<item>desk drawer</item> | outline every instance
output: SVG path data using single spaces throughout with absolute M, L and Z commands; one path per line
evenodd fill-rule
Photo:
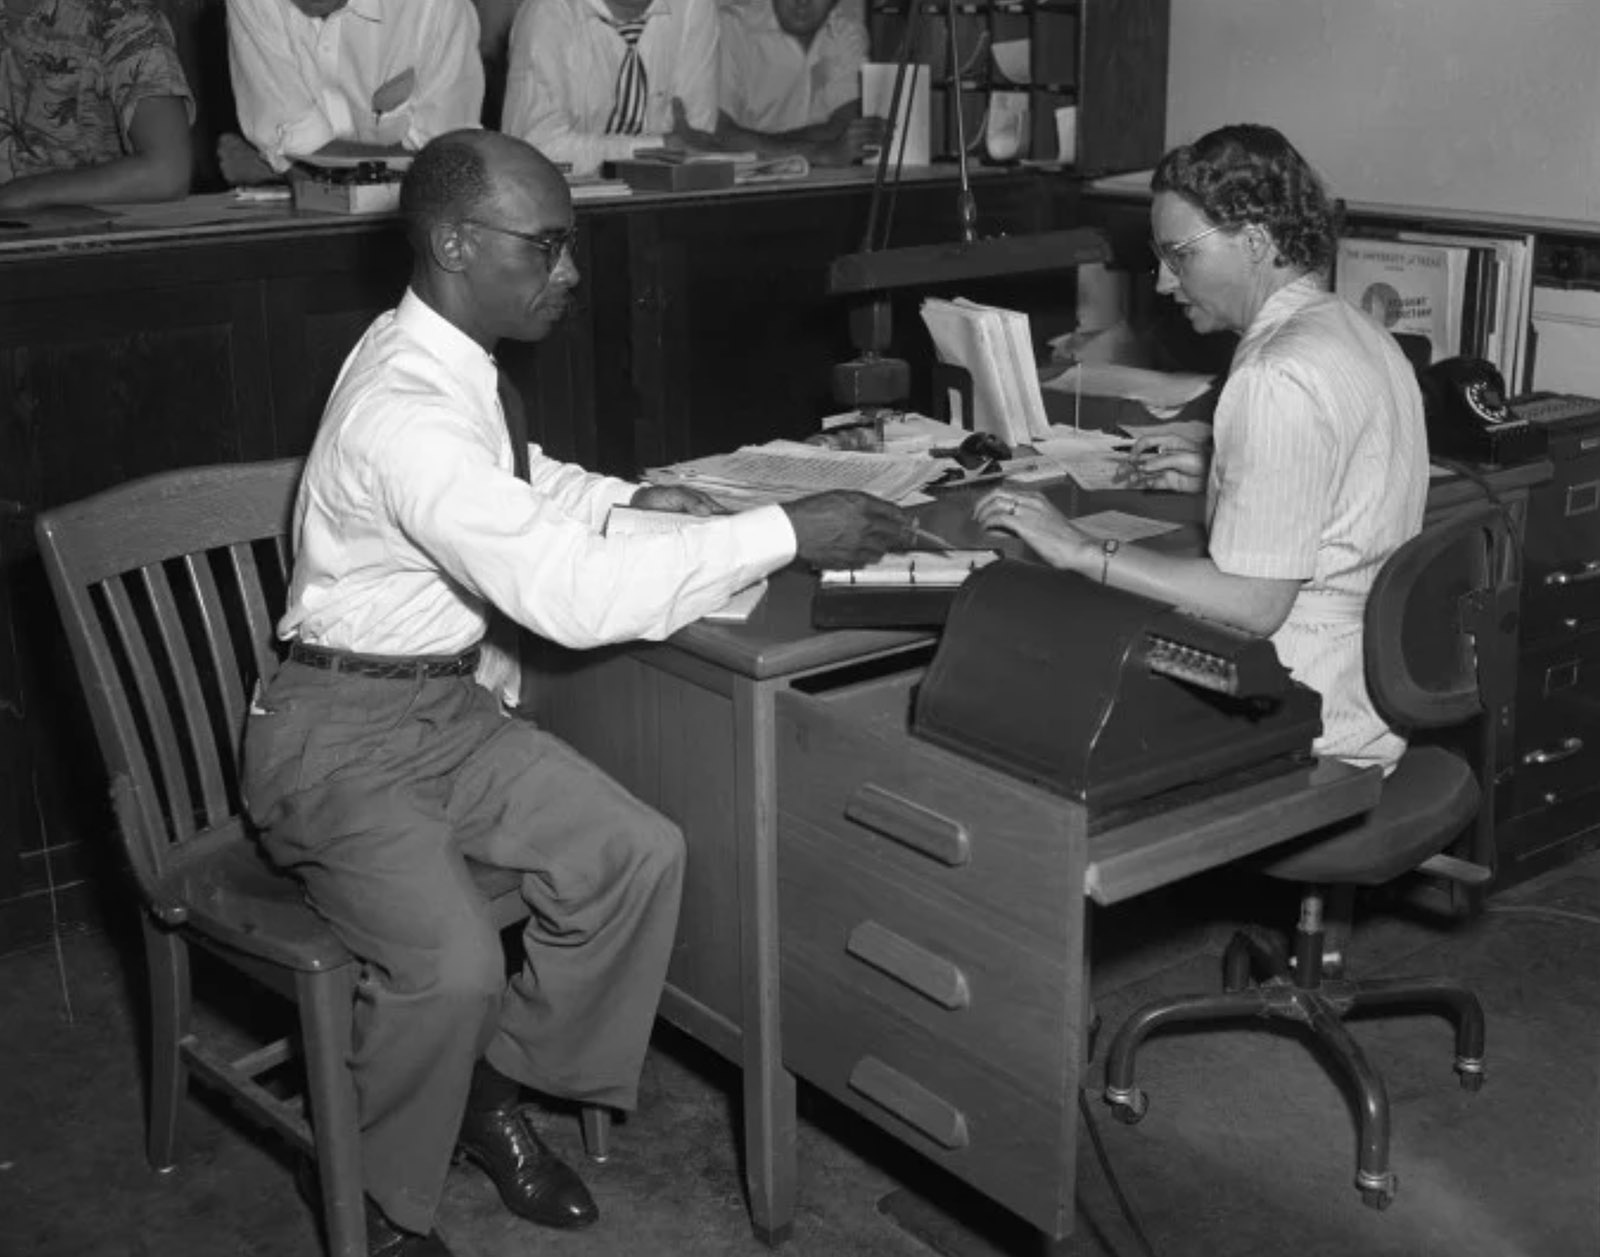
M 1056 1090 L 1025 1089 L 915 1024 L 902 1020 L 827 974 L 786 968 L 781 988 L 784 1054 L 787 1067 L 1050 1235 L 1060 1236 L 1070 1229 L 1076 1146 L 1076 1060 L 1067 1058 L 1050 1076 Z
M 1081 933 L 1053 954 L 1042 951 L 1027 932 L 996 927 L 987 915 L 955 911 L 880 873 L 871 862 L 831 836 L 788 819 L 780 826 L 778 860 L 782 986 L 821 980 L 849 1001 L 843 1017 L 854 1017 L 858 1008 L 884 1008 L 940 1043 L 955 1047 L 987 1071 L 1007 1075 L 1015 1086 L 1046 1103 L 1059 1080 L 1064 1056 L 1077 1060 L 1081 1019 L 1077 1005 L 1082 975 Z
M 1600 779 L 1600 633 L 1592 633 L 1575 642 L 1549 644 L 1524 651 L 1519 666 L 1516 718 L 1517 763 L 1512 796 L 1513 816 L 1556 805 L 1594 787 Z
M 832 842 L 835 853 L 954 914 L 985 921 L 996 932 L 1015 934 L 1020 928 L 1035 936 L 1034 946 L 1055 950 L 1078 931 L 1087 845 L 1082 808 L 911 737 L 906 729 L 913 675 L 872 683 L 851 692 L 818 697 L 789 691 L 776 696 L 777 802 L 780 828 L 802 832 L 816 843 Z

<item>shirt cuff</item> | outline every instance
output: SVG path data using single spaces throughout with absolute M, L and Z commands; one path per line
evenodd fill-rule
M 797 538 L 787 513 L 780 505 L 769 505 L 743 512 L 735 517 L 742 530 L 747 530 L 751 542 L 761 554 L 777 561 L 780 567 L 794 560 L 797 553 Z

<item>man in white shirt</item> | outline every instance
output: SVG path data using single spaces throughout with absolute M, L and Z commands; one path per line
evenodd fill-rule
M 817 164 L 844 165 L 859 160 L 868 146 L 882 143 L 883 119 L 860 116 L 860 68 L 867 58 L 868 42 L 864 21 L 836 0 L 723 0 L 719 32 L 720 62 L 718 142 L 722 148 L 754 150 L 767 157 L 799 153 Z
M 717 0 L 524 0 L 513 24 L 509 42 L 507 86 L 501 130 L 535 145 L 551 161 L 568 165 L 575 176 L 592 175 L 603 162 L 624 159 L 649 149 L 695 147 L 696 133 L 711 134 L 717 125 Z
M 243 138 L 229 134 L 219 139 L 218 154 L 224 176 L 233 184 L 259 182 L 284 173 L 295 160 L 318 155 L 374 159 L 414 152 L 430 139 L 451 130 L 479 125 L 484 93 L 477 13 L 470 0 L 227 0 L 231 81 Z
M 294 514 L 295 565 L 280 634 L 291 642 L 287 661 L 254 705 L 244 741 L 244 796 L 270 858 L 301 876 L 310 900 L 368 969 L 358 1002 L 352 1063 L 360 1105 L 370 1251 L 392 1257 L 448 1254 L 431 1225 L 453 1149 L 487 1170 L 510 1209 L 545 1226 L 587 1226 L 598 1214 L 581 1180 L 543 1145 L 519 1099 L 520 1084 L 583 1102 L 630 1109 L 674 939 L 684 856 L 680 832 L 557 739 L 512 714 L 473 676 L 490 610 L 570 648 L 668 635 L 795 558 L 825 566 L 855 566 L 912 541 L 913 521 L 897 507 L 862 494 L 835 493 L 712 519 L 680 534 L 605 538 L 600 529 L 613 504 L 705 514 L 713 504 L 691 489 L 637 486 L 551 459 L 510 437 L 521 406 L 502 386 L 492 353 L 500 339 L 541 340 L 561 318 L 577 281 L 570 195 L 558 170 L 526 144 L 492 131 L 450 133 L 422 149 L 404 180 L 401 205 L 417 261 L 401 305 L 378 318 L 344 364 L 307 463 Z M 525 965 L 507 987 L 498 936 L 466 869 L 465 859 L 520 872 L 532 912 L 524 931 Z

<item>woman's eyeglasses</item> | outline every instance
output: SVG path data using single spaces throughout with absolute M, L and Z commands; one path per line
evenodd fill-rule
M 1166 267 L 1175 275 L 1181 273 L 1193 251 L 1193 246 L 1202 240 L 1225 229 L 1226 224 L 1216 224 L 1191 235 L 1176 243 L 1166 244 L 1152 238 L 1150 246 L 1159 264 Z
M 575 257 L 578 231 L 577 227 L 539 232 L 526 232 L 471 218 L 462 221 L 488 231 L 524 240 L 542 252 L 548 267 L 554 267 L 564 253 Z

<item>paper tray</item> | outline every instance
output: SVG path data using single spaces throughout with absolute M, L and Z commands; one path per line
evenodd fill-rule
M 731 188 L 735 181 L 735 163 L 722 161 L 672 162 L 642 159 L 624 159 L 613 162 L 615 175 L 636 191 L 698 191 Z

